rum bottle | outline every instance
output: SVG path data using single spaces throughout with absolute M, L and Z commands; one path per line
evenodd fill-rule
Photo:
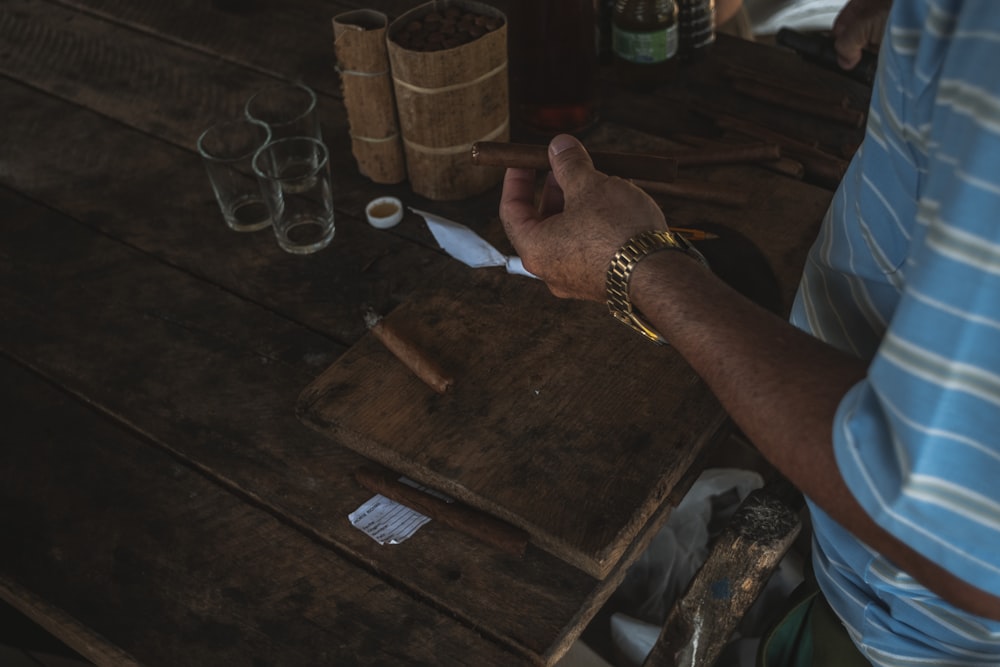
M 650 90 L 672 77 L 675 66 L 678 47 L 678 9 L 674 0 L 616 0 L 612 20 L 612 48 L 615 66 L 624 84 L 635 89 Z

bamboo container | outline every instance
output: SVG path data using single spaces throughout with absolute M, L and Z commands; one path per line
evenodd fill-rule
M 334 48 L 340 72 L 344 101 L 348 117 L 352 150 L 360 172 L 376 183 L 392 184 L 406 180 L 406 169 L 401 136 L 398 125 L 385 36 L 387 31 L 388 20 L 385 14 L 372 10 L 355 10 L 339 14 L 333 18 Z
M 433 200 L 460 200 L 488 190 L 502 180 L 504 169 L 497 167 L 473 168 L 470 161 L 471 147 L 476 141 L 508 141 L 510 133 L 507 58 L 507 33 L 506 16 L 494 7 L 470 0 L 435 0 L 412 9 L 395 20 L 388 28 L 388 49 L 409 180 L 414 192 Z M 417 51 L 400 45 L 394 38 L 414 22 L 451 8 L 501 20 L 501 25 L 466 44 L 435 51 Z

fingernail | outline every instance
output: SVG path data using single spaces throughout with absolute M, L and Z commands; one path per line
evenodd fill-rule
M 552 139 L 549 145 L 550 154 L 554 156 L 569 148 L 576 146 L 576 141 L 572 136 L 563 134 L 562 135 L 558 135 Z

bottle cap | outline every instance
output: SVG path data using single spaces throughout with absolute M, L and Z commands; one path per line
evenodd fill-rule
M 403 206 L 401 201 L 394 197 L 379 197 L 369 202 L 365 210 L 368 222 L 374 227 L 382 229 L 390 228 L 401 222 L 403 215 Z

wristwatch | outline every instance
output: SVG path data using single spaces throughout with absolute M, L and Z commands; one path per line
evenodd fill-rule
M 609 264 L 606 280 L 607 304 L 611 315 L 621 322 L 658 344 L 665 345 L 669 342 L 645 320 L 632 305 L 629 296 L 629 284 L 633 270 L 640 261 L 650 254 L 662 250 L 672 250 L 681 252 L 696 259 L 708 269 L 708 264 L 704 257 L 689 241 L 679 234 L 669 231 L 651 230 L 634 236 L 619 249 Z

